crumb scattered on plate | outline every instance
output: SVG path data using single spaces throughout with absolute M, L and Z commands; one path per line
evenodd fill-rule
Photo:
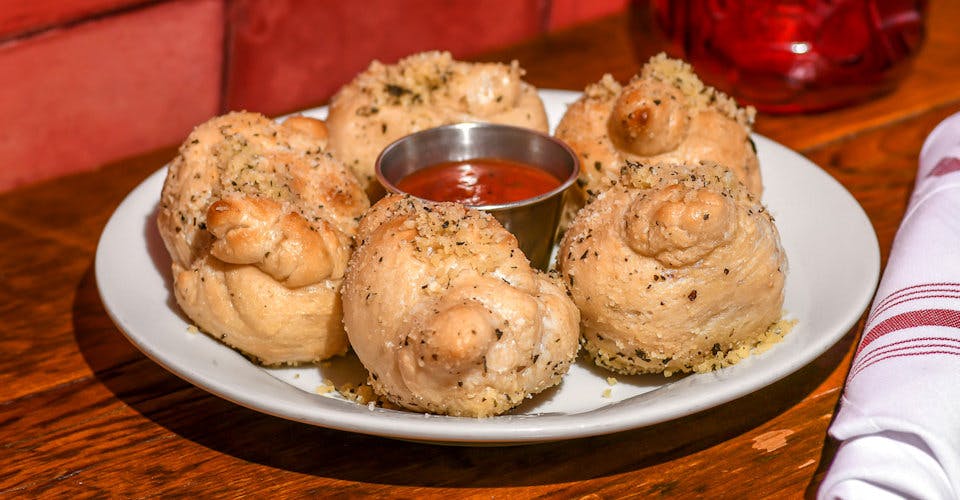
M 326 394 L 331 392 L 335 390 L 335 386 L 330 380 L 324 379 L 323 383 L 317 387 L 315 392 L 318 394 Z

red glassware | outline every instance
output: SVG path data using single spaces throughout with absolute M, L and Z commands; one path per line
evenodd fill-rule
M 751 104 L 761 111 L 787 113 L 828 110 L 862 101 L 892 90 L 908 71 L 912 59 L 923 41 L 927 0 L 649 0 L 653 23 L 668 43 L 668 53 L 688 60 L 703 80 L 735 97 L 742 104 Z

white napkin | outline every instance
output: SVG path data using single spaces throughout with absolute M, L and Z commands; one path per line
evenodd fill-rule
M 819 499 L 872 499 L 889 498 L 960 499 L 960 112 L 946 119 L 929 135 L 921 151 L 915 188 L 895 241 L 847 379 L 838 414 L 828 432 L 842 442 L 818 492 Z

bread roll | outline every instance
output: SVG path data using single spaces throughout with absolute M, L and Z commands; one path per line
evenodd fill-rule
M 734 100 L 701 82 L 688 64 L 661 54 L 652 58 L 628 84 L 623 86 L 610 75 L 604 75 L 600 81 L 587 87 L 583 96 L 567 109 L 555 132 L 556 137 L 568 143 L 581 158 L 581 174 L 576 187 L 571 192 L 569 212 L 573 213 L 593 197 L 612 185 L 625 161 L 645 163 L 694 163 L 705 161 L 718 163 L 732 170 L 752 194 L 759 197 L 763 191 L 756 148 L 749 136 L 755 113 L 752 107 L 738 108 Z
M 532 268 L 518 247 L 516 239 L 489 214 L 452 203 L 431 203 L 392 194 L 376 203 L 362 221 L 358 236 L 359 246 L 351 259 L 343 289 L 344 322 L 352 347 L 369 373 L 369 382 L 377 393 L 398 405 L 411 410 L 461 416 L 484 417 L 504 413 L 530 396 L 559 383 L 578 352 L 578 312 L 560 283 Z
M 516 62 L 510 65 L 495 63 L 472 63 L 457 61 L 447 52 L 424 52 L 407 57 L 392 65 L 386 65 L 376 61 L 337 92 L 331 101 L 328 119 L 330 151 L 351 168 L 372 200 L 380 199 L 384 192 L 375 177 L 375 160 L 382 150 L 393 141 L 417 131 L 458 122 L 491 122 L 530 128 L 543 132 L 549 132 L 544 106 L 535 88 L 522 80 L 523 71 Z
M 781 318 L 787 262 L 773 218 L 731 171 L 715 164 L 687 165 L 627 163 L 614 186 L 601 193 L 578 214 L 559 245 L 558 266 L 581 313 L 581 330 L 585 348 L 599 365 L 623 374 L 706 371 L 738 361 L 754 346 L 768 339 L 768 329 Z
M 214 118 L 196 128 L 182 145 L 178 156 L 171 164 L 164 183 L 157 220 L 159 231 L 171 256 L 175 298 L 183 311 L 204 331 L 266 365 L 311 362 L 346 352 L 347 340 L 341 324 L 339 289 L 360 215 L 370 205 L 355 178 L 343 165 L 324 151 L 324 123 L 298 116 L 281 125 L 256 113 L 236 112 Z

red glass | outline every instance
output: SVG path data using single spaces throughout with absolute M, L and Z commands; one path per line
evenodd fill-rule
M 703 80 L 735 97 L 742 104 L 751 104 L 761 111 L 783 113 L 827 110 L 859 102 L 892 90 L 909 70 L 911 60 L 922 43 L 927 1 L 921 0 L 649 0 L 653 23 L 668 43 L 668 54 L 688 60 Z

